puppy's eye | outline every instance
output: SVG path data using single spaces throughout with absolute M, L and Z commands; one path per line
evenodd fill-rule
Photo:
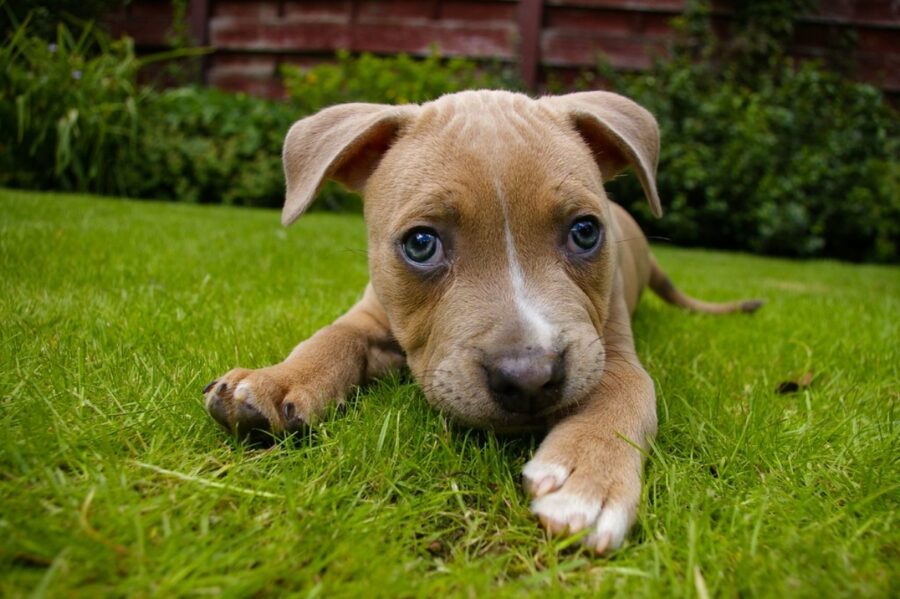
M 402 249 L 407 259 L 416 264 L 421 265 L 433 265 L 439 263 L 443 258 L 443 249 L 441 241 L 437 234 L 434 230 L 426 228 L 418 228 L 411 231 L 406 235 L 402 242 Z
M 602 243 L 604 232 L 602 225 L 592 216 L 578 218 L 573 224 L 570 229 L 567 242 L 567 249 L 570 253 L 577 254 L 584 254 L 593 250 L 598 247 Z

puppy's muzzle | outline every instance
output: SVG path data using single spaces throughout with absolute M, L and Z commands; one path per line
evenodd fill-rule
M 506 352 L 486 358 L 483 366 L 487 376 L 487 384 L 493 399 L 503 408 L 510 412 L 522 414 L 539 414 L 559 402 L 565 379 L 565 363 L 564 356 L 561 352 L 529 349 L 518 351 Z

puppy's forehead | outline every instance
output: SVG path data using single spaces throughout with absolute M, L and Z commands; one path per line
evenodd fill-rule
M 431 140 L 437 146 L 444 149 L 445 157 L 471 161 L 497 173 L 530 157 L 548 159 L 560 153 L 559 142 L 565 137 L 565 130 L 557 115 L 543 105 L 521 94 L 497 91 L 473 91 L 445 96 L 424 106 L 411 135 Z M 558 138 L 556 144 L 549 138 Z
M 557 113 L 525 95 L 499 91 L 471 91 L 445 96 L 424 106 L 421 114 L 398 145 L 404 149 L 391 158 L 400 159 L 393 165 L 403 172 L 402 193 L 395 199 L 404 205 L 396 215 L 401 220 L 423 216 L 437 216 L 457 219 L 471 216 L 485 221 L 500 216 L 500 199 L 508 199 L 510 213 L 543 213 L 555 207 L 547 200 L 556 196 L 561 202 L 588 195 L 601 187 L 598 171 L 588 149 Z
M 521 94 L 498 91 L 473 91 L 444 96 L 433 102 L 424 105 L 418 124 L 421 130 L 427 129 L 434 133 L 443 133 L 446 140 L 458 139 L 464 142 L 477 140 L 483 143 L 504 144 L 519 142 L 529 143 L 538 138 L 541 130 L 549 127 L 554 119 L 554 114 L 539 103 Z

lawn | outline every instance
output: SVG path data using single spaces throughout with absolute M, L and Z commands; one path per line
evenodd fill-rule
M 618 593 L 627 596 L 890 596 L 900 588 L 900 547 L 897 401 L 900 396 L 900 267 L 795 261 L 656 246 L 658 260 L 685 291 L 709 299 L 764 297 L 769 303 L 756 315 L 689 315 L 646 295 L 635 319 L 638 352 L 658 386 L 660 428 L 648 465 L 640 520 L 628 544 L 610 559 L 597 558 L 544 535 L 531 518 L 517 476 L 540 437 L 504 437 L 452 427 L 428 407 L 415 383 L 402 374 L 359 392 L 344 414 L 330 416 L 309 435 L 263 450 L 246 447 L 227 437 L 203 411 L 201 390 L 205 383 L 235 365 L 262 366 L 283 358 L 296 343 L 333 319 L 357 299 L 366 281 L 364 224 L 358 215 L 309 214 L 286 231 L 274 211 L 128 201 L 0 190 L 0 581 L 4 596 L 187 596 L 191 595 L 402 596 L 484 596 Z M 781 382 L 800 380 L 809 371 L 813 379 L 793 393 L 775 393 Z

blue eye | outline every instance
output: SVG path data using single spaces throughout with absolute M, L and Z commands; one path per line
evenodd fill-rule
M 409 232 L 403 240 L 402 245 L 405 256 L 411 261 L 417 264 L 427 265 L 436 264 L 442 259 L 443 255 L 442 245 L 440 239 L 435 231 L 425 228 L 418 228 Z
M 589 216 L 577 219 L 571 226 L 567 242 L 567 249 L 572 253 L 583 254 L 592 250 L 599 246 L 602 242 L 603 236 L 603 229 L 601 224 L 593 217 Z

